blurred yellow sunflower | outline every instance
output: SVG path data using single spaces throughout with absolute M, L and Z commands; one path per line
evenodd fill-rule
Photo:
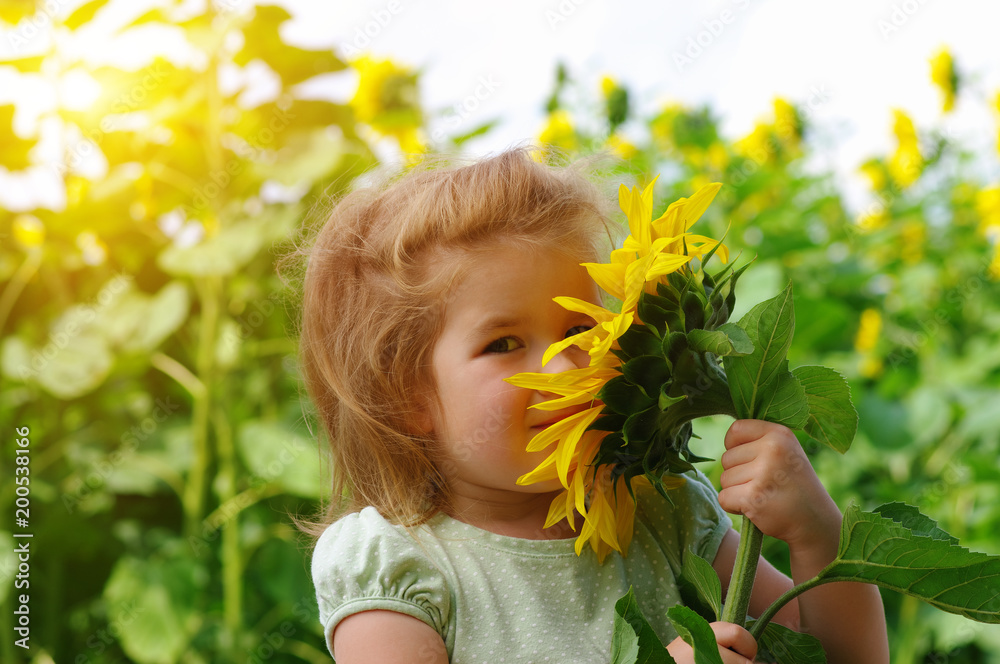
M 351 66 L 359 73 L 359 85 L 350 103 L 357 119 L 382 135 L 395 137 L 405 153 L 423 152 L 425 148 L 420 137 L 422 118 L 416 72 L 389 59 L 378 59 L 365 55 L 351 61 Z
M 942 104 L 943 113 L 949 113 L 953 108 L 959 84 L 959 80 L 952 56 L 946 48 L 941 48 L 930 60 L 932 81 L 941 91 L 943 99 Z
M 575 129 L 570 115 L 567 111 L 560 109 L 550 113 L 546 119 L 546 123 L 539 136 L 539 142 L 545 145 L 551 145 L 569 151 L 575 150 L 578 146 L 578 141 Z
M 919 149 L 918 139 L 913 121 L 903 110 L 894 109 L 894 118 L 893 131 L 897 141 L 897 149 L 890 159 L 888 169 L 893 179 L 901 188 L 905 188 L 912 184 L 920 176 L 923 165 L 923 159 Z

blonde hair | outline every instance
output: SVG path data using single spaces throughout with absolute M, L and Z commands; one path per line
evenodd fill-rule
M 442 457 L 436 440 L 420 433 L 419 418 L 437 400 L 429 359 L 442 325 L 449 292 L 478 253 L 498 242 L 561 251 L 580 261 L 596 260 L 612 233 L 606 194 L 583 173 L 591 165 L 551 166 L 535 162 L 525 146 L 460 167 L 432 160 L 392 181 L 354 191 L 339 201 L 305 253 L 308 262 L 304 276 L 300 344 L 300 362 L 306 387 L 331 446 L 333 501 L 324 508 L 323 520 L 299 526 L 316 537 L 341 514 L 373 505 L 388 520 L 413 526 L 448 508 L 451 495 L 441 470 Z

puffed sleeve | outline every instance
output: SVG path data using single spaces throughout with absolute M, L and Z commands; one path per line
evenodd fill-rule
M 357 513 L 347 515 L 330 526 L 317 541 L 312 560 L 312 573 L 324 635 L 332 656 L 332 634 L 338 623 L 349 615 L 370 610 L 387 610 L 405 614 L 421 620 L 446 638 L 451 617 L 451 601 L 448 585 L 442 573 L 419 544 L 402 529 L 387 522 L 374 508 L 368 507 Z
M 685 553 L 689 550 L 712 563 L 724 536 L 732 526 L 731 518 L 719 505 L 717 492 L 709 479 L 698 469 L 683 474 L 686 480 L 682 486 L 667 491 L 672 501 L 667 501 L 654 491 L 647 491 L 647 498 L 640 503 L 642 517 L 652 530 L 652 534 L 666 553 L 677 575 Z

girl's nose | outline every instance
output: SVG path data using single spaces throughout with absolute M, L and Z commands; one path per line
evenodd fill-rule
M 541 370 L 546 373 L 558 373 L 564 371 L 581 368 L 585 367 L 589 365 L 590 357 L 587 352 L 576 346 L 570 346 L 551 358 L 547 364 Z

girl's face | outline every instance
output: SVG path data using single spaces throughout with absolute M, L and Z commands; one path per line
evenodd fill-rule
M 496 250 L 477 259 L 453 292 L 446 307 L 443 329 L 432 350 L 432 367 L 440 406 L 429 415 L 430 427 L 449 457 L 444 470 L 457 494 L 497 498 L 497 492 L 544 493 L 559 489 L 558 480 L 518 487 L 516 479 L 536 467 L 552 450 L 527 453 L 526 443 L 550 424 L 581 410 L 582 406 L 546 412 L 528 406 L 558 397 L 552 394 L 515 387 L 502 380 L 520 372 L 556 372 L 588 365 L 589 355 L 573 345 L 542 367 L 542 356 L 550 344 L 594 326 L 595 322 L 586 315 L 568 311 L 552 301 L 555 296 L 569 296 L 599 304 L 597 287 L 578 262 L 552 251 L 538 251 L 498 244 Z

